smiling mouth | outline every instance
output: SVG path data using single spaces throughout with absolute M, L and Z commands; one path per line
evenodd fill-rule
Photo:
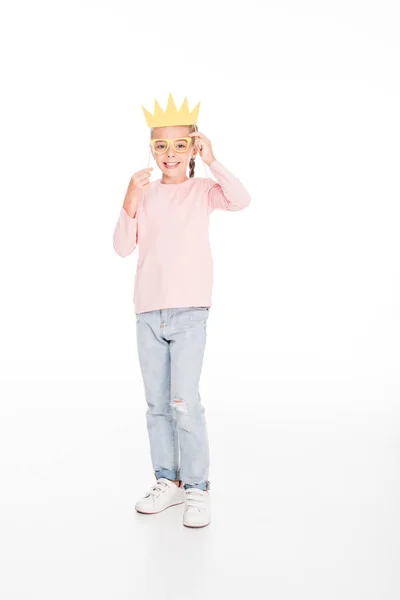
M 163 162 L 164 166 L 168 169 L 173 169 L 177 167 L 180 163 L 181 162 L 171 163 Z

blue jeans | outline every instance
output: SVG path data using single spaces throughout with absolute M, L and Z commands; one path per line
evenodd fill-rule
M 206 330 L 210 307 L 186 307 L 157 309 L 136 314 L 136 326 L 138 354 L 148 408 L 146 414 L 147 425 L 153 469 L 157 479 L 163 477 L 172 480 L 182 480 L 185 488 L 196 487 L 205 490 L 209 490 L 209 448 L 205 416 L 205 409 L 201 401 L 199 385 L 206 340 Z

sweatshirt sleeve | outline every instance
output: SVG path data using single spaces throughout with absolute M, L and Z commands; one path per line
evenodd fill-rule
M 233 211 L 237 211 L 243 209 L 248 206 L 251 200 L 249 193 L 239 179 L 236 177 L 217 160 L 216 160 L 209 165 L 210 170 L 216 178 L 217 182 L 210 178 L 207 178 L 207 186 L 208 203 L 211 209 L 219 209 Z
M 137 213 L 134 218 L 129 216 L 122 206 L 118 220 L 115 227 L 113 238 L 113 245 L 116 252 L 120 257 L 125 257 L 132 253 L 136 247 L 138 240 L 137 236 L 138 232 L 137 221 Z

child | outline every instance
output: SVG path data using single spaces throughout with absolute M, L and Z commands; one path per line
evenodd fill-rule
M 146 414 L 151 456 L 156 482 L 135 505 L 137 511 L 143 513 L 157 513 L 173 505 L 184 503 L 183 524 L 188 527 L 202 527 L 210 524 L 209 450 L 204 407 L 199 392 L 199 383 L 206 341 L 206 328 L 210 310 L 213 281 L 213 264 L 208 235 L 209 217 L 213 210 L 238 211 L 249 205 L 250 197 L 243 184 L 215 158 L 210 140 L 196 128 L 199 105 L 190 113 L 185 99 L 179 112 L 170 93 L 165 114 L 156 101 L 154 116 L 143 108 L 149 127 L 151 152 L 162 174 L 161 179 L 149 182 L 151 167 L 138 171 L 131 178 L 114 232 L 113 243 L 115 250 L 122 258 L 132 253 L 138 244 L 139 251 L 134 292 L 138 354 L 148 408 Z M 217 180 L 193 177 L 197 152 Z

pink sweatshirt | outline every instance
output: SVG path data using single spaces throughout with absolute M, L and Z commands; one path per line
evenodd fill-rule
M 249 194 L 241 182 L 216 159 L 210 166 L 211 172 L 217 179 L 193 177 L 179 184 L 163 184 L 160 179 L 150 183 L 143 190 L 142 202 L 135 217 L 131 218 L 122 206 L 115 229 L 113 239 L 113 246 L 118 255 L 124 257 L 132 253 L 138 244 L 138 258 L 134 289 L 134 304 L 136 313 L 165 308 L 199 306 L 212 306 L 213 262 L 209 241 L 209 215 L 216 209 L 235 211 L 245 208 L 250 202 Z

